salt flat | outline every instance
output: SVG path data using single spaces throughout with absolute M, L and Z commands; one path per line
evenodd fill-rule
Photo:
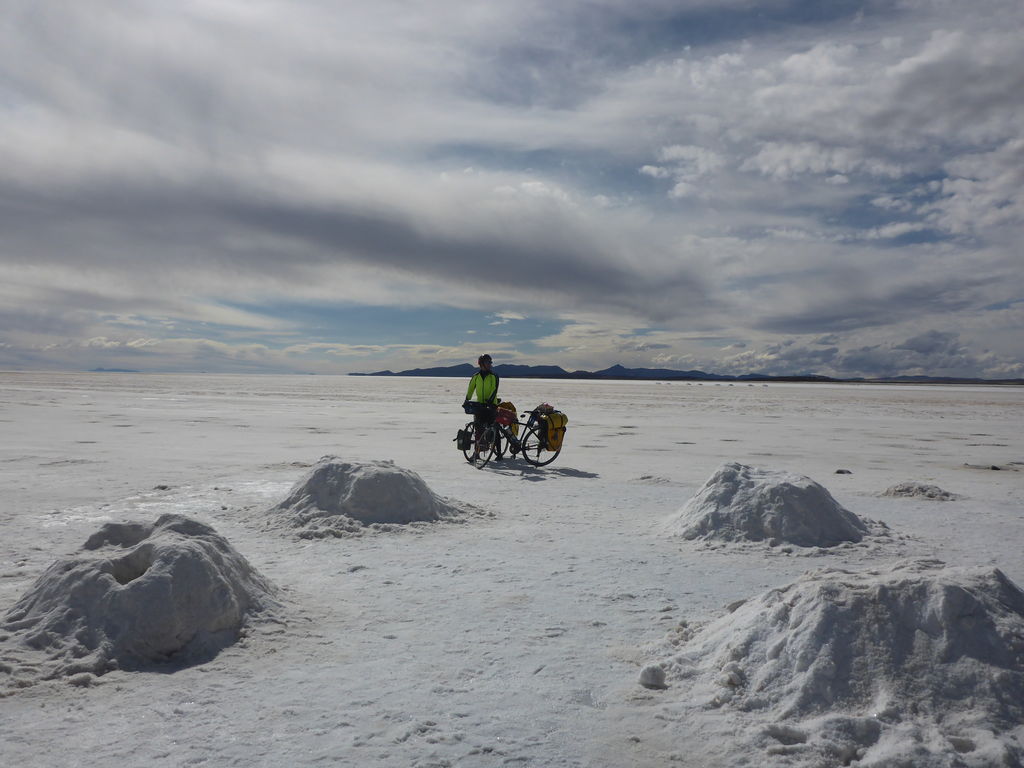
M 55 560 L 75 552 L 102 524 L 182 514 L 210 525 L 282 592 L 283 620 L 258 626 L 209 662 L 170 671 L 114 671 L 75 686 L 60 678 L 14 689 L 0 701 L 0 765 L 82 765 L 625 766 L 766 764 L 798 766 L 843 764 L 814 745 L 827 742 L 828 725 L 801 724 L 804 742 L 755 713 L 705 706 L 686 679 L 670 679 L 664 691 L 639 686 L 640 669 L 665 658 L 667 638 L 722 617 L 727 605 L 794 582 L 807 571 L 828 568 L 864 573 L 931 557 L 953 566 L 996 567 L 1017 585 L 1024 585 L 1024 391 L 1020 388 L 505 380 L 501 392 L 523 410 L 546 400 L 570 414 L 564 453 L 545 469 L 510 460 L 476 471 L 453 448 L 466 383 L 460 380 L 340 377 L 4 373 L 0 379 L 0 615 L 9 610 Z M 848 511 L 888 526 L 891 535 L 833 548 L 681 540 L 663 534 L 664 525 L 726 461 L 804 475 L 823 485 Z M 487 512 L 473 518 L 335 539 L 307 540 L 266 528 L 266 513 L 325 454 L 353 461 L 389 460 L 420 475 L 433 492 Z M 974 724 L 968 737 L 937 722 L 916 731 L 934 765 L 986 765 L 993 755 L 1019 765 L 1022 724 L 987 735 Z M 851 764 L 896 765 L 902 748 L 883 739 L 866 742 Z M 907 481 L 937 486 L 957 499 L 883 496 L 885 489 Z M 0 651 L 21 658 L 10 636 Z

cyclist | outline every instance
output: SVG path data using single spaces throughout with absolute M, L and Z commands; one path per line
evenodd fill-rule
M 494 423 L 498 400 L 499 377 L 492 370 L 492 357 L 488 354 L 483 354 L 478 359 L 479 370 L 471 378 L 464 403 L 464 408 L 474 414 L 474 422 L 477 439 L 487 425 Z

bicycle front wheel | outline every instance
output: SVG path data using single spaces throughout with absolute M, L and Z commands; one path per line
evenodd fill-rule
M 547 442 L 542 438 L 546 435 L 540 430 L 546 430 L 546 425 L 534 425 L 525 430 L 521 443 L 521 452 L 524 459 L 529 463 L 535 466 L 544 466 L 551 463 L 559 455 L 561 448 L 554 451 L 546 451 L 543 447 Z
M 463 453 L 467 461 L 471 463 L 473 462 L 473 457 L 476 452 L 476 440 L 475 436 L 470 442 L 468 447 L 463 449 Z M 475 435 L 475 427 L 474 422 L 470 422 L 465 426 L 464 431 L 470 433 L 471 435 Z
M 474 430 L 474 436 L 469 449 L 463 451 L 467 461 L 480 470 L 488 464 L 495 454 L 497 439 L 494 425 L 489 425 L 479 432 L 475 431 L 473 422 L 467 424 L 467 429 Z

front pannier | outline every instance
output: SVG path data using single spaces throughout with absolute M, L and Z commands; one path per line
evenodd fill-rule
M 457 450 L 466 451 L 472 449 L 473 429 L 462 429 L 457 432 L 456 438 L 454 440 L 457 446 Z

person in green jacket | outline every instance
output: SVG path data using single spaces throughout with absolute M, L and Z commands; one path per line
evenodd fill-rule
M 479 371 L 474 374 L 469 383 L 464 406 L 473 410 L 475 428 L 478 436 L 485 426 L 494 422 L 498 399 L 499 378 L 491 369 L 493 360 L 489 354 L 483 354 L 478 359 Z

